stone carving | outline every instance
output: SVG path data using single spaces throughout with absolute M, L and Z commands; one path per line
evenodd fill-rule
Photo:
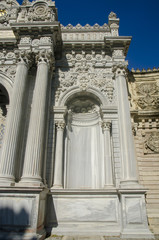
M 7 113 L 6 108 L 5 106 L 2 107 L 1 105 L 0 110 L 0 147 L 1 149 L 4 134 L 5 129 L 6 117 Z
M 30 45 L 32 41 L 30 37 L 22 37 L 20 41 L 20 45 L 23 44 L 25 44 Z
M 150 134 L 147 140 L 146 141 L 145 146 L 146 150 L 148 147 L 152 152 L 157 153 L 159 153 L 159 132 L 153 132 L 152 134 L 151 132 L 151 136 Z
M 45 1 L 45 0 L 42 2 L 37 1 L 32 3 L 27 0 L 25 1 L 23 1 L 23 6 L 27 6 L 26 8 L 22 8 L 20 12 L 19 11 L 18 20 L 16 21 L 21 22 L 33 22 L 42 21 L 49 22 L 57 20 L 56 11 L 57 10 L 54 10 L 52 1 Z M 29 5 L 29 9 L 28 7 Z
M 112 61 L 111 57 L 107 55 L 92 52 L 92 54 L 83 52 L 75 54 L 74 50 L 73 52 L 72 50 L 72 55 L 70 52 L 63 56 L 63 60 L 60 62 L 60 66 L 62 63 L 62 66 L 66 66 L 66 64 L 71 63 L 74 68 L 67 69 L 62 67 L 55 73 L 56 82 L 55 80 L 54 86 L 56 90 L 55 96 L 56 102 L 57 102 L 61 94 L 67 90 L 68 90 L 68 87 L 77 86 L 83 91 L 86 91 L 89 86 L 92 86 L 98 89 L 106 96 L 109 101 L 109 103 L 113 102 L 114 90 L 114 83 L 113 78 L 114 74 L 112 72 L 111 68 L 105 70 L 100 68 L 98 68 L 98 63 L 102 63 L 104 61 Z
M 151 109 L 157 110 L 159 107 L 159 88 L 156 84 L 156 83 L 142 83 L 137 86 L 137 90 L 136 90 L 139 96 L 137 100 L 137 105 L 142 109 L 153 110 Z
M 36 55 L 36 62 L 39 63 L 43 63 L 41 62 L 45 63 L 48 63 L 49 67 L 53 67 L 53 61 L 54 63 L 53 55 L 52 51 L 47 49 L 42 49 L 41 51 L 40 49 Z
M 15 77 L 16 71 L 16 65 L 11 65 L 13 66 L 8 65 L 4 65 L 0 67 L 0 72 L 2 72 L 12 80 L 13 83 Z
M 111 126 L 112 126 L 111 120 L 106 120 L 108 121 L 103 121 L 102 123 L 102 127 L 103 131 L 110 131 L 111 130 Z
M 117 49 L 119 50 L 114 50 L 113 53 L 113 55 L 111 56 L 116 57 L 123 57 L 124 56 L 123 51 L 124 50 Z
M 85 97 L 78 97 L 80 98 L 75 98 L 73 102 L 68 106 L 69 110 L 73 113 L 92 113 L 97 111 L 97 104 L 96 106 L 95 102 L 91 101 L 93 100 Z
M 17 61 L 20 63 L 25 63 L 30 67 L 32 63 L 33 57 L 32 52 L 29 50 L 17 50 L 16 49 L 15 54 L 17 58 Z
M 6 22 L 7 23 L 9 19 L 8 13 L 7 9 L 4 5 L 0 4 L 0 23 L 2 24 Z
M 55 122 L 57 130 L 64 130 L 65 126 L 65 122 L 63 121 L 57 121 Z
M 101 30 L 105 30 L 110 31 L 109 27 L 106 23 L 102 26 L 101 26 L 97 24 L 96 24 L 92 26 L 88 24 L 87 24 L 84 26 L 83 26 L 79 24 L 75 25 L 77 26 L 72 26 L 74 25 L 68 24 L 67 26 L 63 26 L 61 23 L 61 29 L 64 30 L 71 29 L 78 30 L 80 29 L 85 30 L 89 30 L 87 29 L 92 30 L 97 29 Z
M 109 18 L 116 19 L 117 17 L 116 13 L 112 12 L 109 14 Z

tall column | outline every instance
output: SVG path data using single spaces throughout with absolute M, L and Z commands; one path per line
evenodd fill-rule
M 125 74 L 125 70 L 119 67 L 116 71 L 116 79 L 118 95 L 118 112 L 119 120 L 120 140 L 121 148 L 122 168 L 122 173 L 121 184 L 133 184 L 138 183 L 137 176 L 137 166 L 135 154 L 134 142 L 132 134 L 132 127 L 130 115 L 130 109 L 129 105 L 127 87 Z
M 24 112 L 25 94 L 27 83 L 27 76 L 28 72 L 30 55 L 30 51 L 24 51 L 20 50 L 18 54 L 19 61 L 17 65 L 15 80 L 13 88 L 12 97 L 11 95 L 9 111 L 7 116 L 7 120 L 4 139 L 3 140 L 2 150 L 0 162 L 0 185 L 6 184 L 9 185 L 13 185 L 15 181 L 15 166 L 17 158 L 17 155 L 19 144 L 21 132 L 22 119 Z
M 57 134 L 56 135 L 56 142 L 55 159 L 54 176 L 54 181 L 53 188 L 63 188 L 63 132 L 64 134 L 65 123 L 60 121 L 56 123 Z
M 26 145 L 26 149 L 24 161 L 23 172 L 21 180 L 21 183 L 28 183 L 32 185 L 38 186 L 42 185 L 41 170 L 42 166 L 42 162 L 44 150 L 44 146 L 45 146 L 44 142 L 46 127 L 45 129 L 46 123 L 46 113 L 45 115 L 46 109 L 48 96 L 49 72 L 50 65 L 50 61 L 52 57 L 51 51 L 47 50 L 42 50 L 38 53 L 37 60 L 37 72 L 35 86 L 33 96 L 32 106 L 29 125 L 28 136 Z
M 105 121 L 104 121 L 102 125 L 104 136 L 104 155 L 105 171 L 105 188 L 109 187 L 113 187 L 113 173 L 112 158 L 111 141 L 111 137 L 110 133 L 111 129 L 111 121 L 109 120 Z

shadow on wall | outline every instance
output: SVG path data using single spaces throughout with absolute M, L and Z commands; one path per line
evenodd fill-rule
M 26 234 L 26 232 L 30 225 L 30 221 L 29 216 L 25 209 L 23 207 L 20 211 L 19 213 L 17 210 L 17 212 L 12 209 L 8 207 L 0 207 L 0 240 L 22 240 Z M 24 239 L 33 240 L 37 240 L 37 237 L 30 236 L 30 238 L 26 238 Z M 16 207 L 19 208 L 19 206 Z M 18 203 L 17 204 L 18 206 Z
M 52 235 L 53 233 L 53 229 L 58 227 L 58 223 L 56 214 L 54 202 L 53 197 L 52 195 L 49 195 L 47 200 L 47 204 L 46 207 L 47 205 L 46 213 L 47 211 L 46 220 L 45 228 L 47 233 L 46 237 L 48 237 Z

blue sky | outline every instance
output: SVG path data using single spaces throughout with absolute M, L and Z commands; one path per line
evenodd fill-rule
M 134 68 L 145 69 L 154 67 L 159 68 L 159 0 L 95 0 L 79 0 L 81 1 L 73 0 L 56 0 L 55 2 L 58 9 L 58 15 L 59 21 L 64 25 L 70 24 L 75 25 L 79 23 L 82 25 L 88 24 L 93 25 L 97 22 L 100 26 L 108 22 L 108 16 L 111 11 L 114 11 L 120 19 L 120 23 L 119 34 L 122 36 L 133 36 L 132 40 L 127 57 L 127 59 L 129 62 L 129 69 Z M 21 4 L 22 0 L 17 1 Z

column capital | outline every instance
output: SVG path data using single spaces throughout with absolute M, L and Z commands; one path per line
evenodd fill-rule
M 111 129 L 112 124 L 111 120 L 107 120 L 102 122 L 102 127 L 103 131 L 110 131 Z
M 51 49 L 44 49 L 46 48 L 38 50 L 37 51 L 36 53 L 35 51 L 36 60 L 37 64 L 44 63 L 49 64 L 47 65 L 51 68 L 54 64 L 54 58 L 53 53 Z
M 126 76 L 126 74 L 128 63 L 127 61 L 122 61 L 124 62 L 115 62 L 113 65 L 113 71 L 116 77 L 121 76 Z
M 32 52 L 29 50 L 22 50 L 18 49 L 20 50 L 15 50 L 14 52 L 16 56 L 17 60 L 17 64 L 23 64 L 27 65 L 28 68 L 32 65 L 33 61 Z
M 64 121 L 56 121 L 55 123 L 57 130 L 64 130 L 65 126 L 66 125 Z

